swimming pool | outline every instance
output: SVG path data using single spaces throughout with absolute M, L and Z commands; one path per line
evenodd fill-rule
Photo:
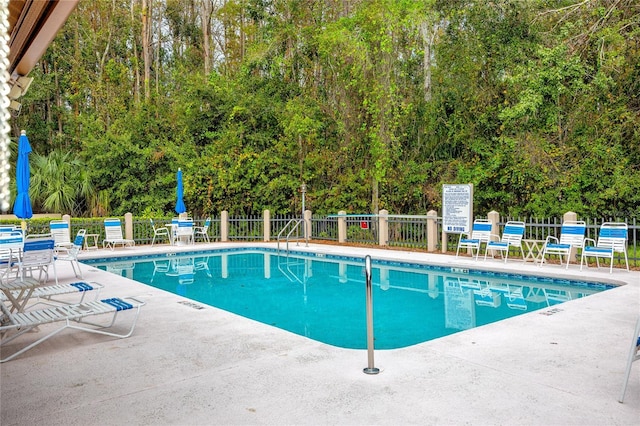
M 366 328 L 364 258 L 301 253 L 283 256 L 271 249 L 226 249 L 188 254 L 161 255 L 89 260 L 85 263 L 185 297 L 203 303 L 325 343 L 345 348 L 366 349 Z M 376 349 L 401 348 L 543 308 L 616 287 L 612 285 L 446 267 L 385 261 L 373 259 L 372 267 L 375 344 Z

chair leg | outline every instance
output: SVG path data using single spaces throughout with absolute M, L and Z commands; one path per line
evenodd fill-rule
M 640 316 L 636 323 L 634 334 L 632 338 L 632 343 L 631 345 L 626 367 L 622 390 L 620 396 L 618 400 L 621 403 L 623 403 L 630 374 L 632 365 L 633 362 L 640 359 Z

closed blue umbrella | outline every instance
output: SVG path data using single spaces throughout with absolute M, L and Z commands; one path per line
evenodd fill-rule
M 186 212 L 186 207 L 183 200 L 184 192 L 182 177 L 182 172 L 179 167 L 177 174 L 177 185 L 176 192 L 177 200 L 175 209 L 176 213 L 180 214 Z
M 25 131 L 23 130 L 19 139 L 18 146 L 18 155 L 16 169 L 16 174 L 17 196 L 14 205 L 13 211 L 16 216 L 21 219 L 30 219 L 33 215 L 31 201 L 29 196 L 30 176 L 29 154 L 32 150 L 27 136 Z

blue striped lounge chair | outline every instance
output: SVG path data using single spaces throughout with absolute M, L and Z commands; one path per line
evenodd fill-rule
M 31 310 L 37 305 L 42 304 L 54 306 L 58 304 L 67 305 L 69 304 L 68 298 L 61 300 L 56 299 L 56 297 L 74 294 L 78 295 L 79 299 L 77 303 L 81 303 L 85 300 L 86 295 L 90 293 L 94 295 L 94 299 L 97 300 L 103 285 L 93 281 L 88 282 L 80 281 L 79 282 L 67 283 L 35 287 L 27 301 L 28 305 L 25 303 L 23 310 Z M 18 300 L 20 296 L 20 292 L 25 290 L 20 288 L 20 283 L 15 283 L 16 290 L 12 290 L 10 285 L 5 285 L 5 288 L 9 290 L 14 300 Z M 4 302 L 11 301 L 4 292 L 0 292 L 0 301 Z
M 40 325 L 49 324 L 58 324 L 59 327 L 52 329 L 47 327 L 45 332 L 48 333 L 34 342 L 28 344 L 17 351 L 8 355 L 4 350 L 0 362 L 5 362 L 14 358 L 54 336 L 66 329 L 73 329 L 120 338 L 126 338 L 132 335 L 141 309 L 145 302 L 133 297 L 121 298 L 110 298 L 77 304 L 51 307 L 43 309 L 13 312 L 3 303 L 0 303 L 1 316 L 0 327 L 0 347 L 10 342 L 27 332 L 37 329 Z M 126 311 L 133 311 L 133 317 L 131 326 L 128 331 L 122 332 L 110 329 L 115 323 L 117 316 Z M 90 317 L 99 315 L 109 315 L 111 319 L 101 324 L 85 321 Z
M 135 241 L 131 239 L 125 239 L 122 232 L 121 221 L 117 218 L 108 218 L 104 219 L 105 233 L 105 238 L 103 241 L 103 248 L 111 248 L 111 250 L 114 250 L 116 245 L 122 245 L 122 247 L 131 247 L 135 245 Z
M 50 223 L 50 227 L 51 235 L 55 241 L 55 245 L 56 251 L 60 249 L 69 249 L 73 247 L 73 244 L 70 238 L 70 227 L 69 223 L 63 220 L 51 220 Z
M 484 261 L 486 261 L 487 257 L 489 251 L 499 251 L 506 263 L 510 249 L 513 248 L 520 250 L 524 262 L 525 259 L 524 252 L 522 248 L 522 240 L 524 236 L 525 228 L 525 223 L 520 221 L 508 221 L 505 225 L 502 236 L 499 241 L 490 241 L 486 244 Z
M 581 258 L 580 269 L 581 271 L 584 263 L 588 265 L 588 257 L 596 257 L 596 264 L 599 269 L 599 261 L 600 258 L 610 259 L 610 273 L 612 273 L 614 257 L 616 253 L 622 254 L 625 260 L 626 270 L 629 271 L 627 248 L 628 227 L 626 223 L 616 222 L 604 222 L 600 228 L 599 235 L 597 240 L 586 238 L 584 241 L 584 245 Z
M 553 236 L 548 236 L 544 244 L 544 245 L 541 257 L 540 266 L 545 262 L 546 255 L 558 255 L 560 260 L 560 265 L 562 265 L 562 256 L 566 256 L 566 268 L 567 270 L 571 259 L 572 250 L 575 255 L 575 250 L 584 246 L 584 239 L 586 228 L 586 223 L 583 221 L 565 221 L 561 227 L 561 234 L 559 239 Z
M 456 257 L 458 256 L 461 248 L 467 249 L 471 250 L 471 254 L 473 258 L 473 250 L 476 250 L 475 258 L 478 259 L 482 243 L 486 244 L 490 240 L 492 227 L 492 221 L 485 219 L 476 219 L 473 224 L 472 229 L 470 234 L 461 234 L 456 253 Z

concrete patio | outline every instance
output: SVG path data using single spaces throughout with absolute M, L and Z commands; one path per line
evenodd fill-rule
M 476 262 L 471 259 L 438 254 L 310 244 L 295 250 L 312 250 L 455 266 L 498 269 L 532 274 L 545 273 L 573 278 L 584 277 L 624 284 L 618 288 L 562 304 L 552 309 L 537 311 L 403 349 L 375 351 L 375 364 L 382 371 L 377 375 L 365 375 L 362 370 L 367 366 L 367 351 L 333 347 L 210 307 L 196 309 L 181 297 L 84 265 L 85 279 L 105 284 L 104 296 L 138 296 L 147 301 L 132 338 L 119 339 L 68 330 L 1 366 L 1 425 L 75 425 L 348 424 L 363 424 L 636 425 L 640 418 L 640 365 L 633 366 L 624 404 L 618 402 L 634 326 L 640 312 L 640 272 L 589 268 L 581 273 L 575 264 L 567 271 L 557 265 L 539 266 L 510 260 L 506 265 L 498 261 Z M 83 252 L 86 258 L 167 252 L 169 246 L 162 246 Z M 67 261 L 57 267 L 61 282 L 76 281 Z M 197 244 L 198 249 L 247 245 L 239 243 Z M 29 333 L 16 341 L 21 344 L 37 339 L 39 333 Z M 11 342 L 5 350 L 16 349 Z

